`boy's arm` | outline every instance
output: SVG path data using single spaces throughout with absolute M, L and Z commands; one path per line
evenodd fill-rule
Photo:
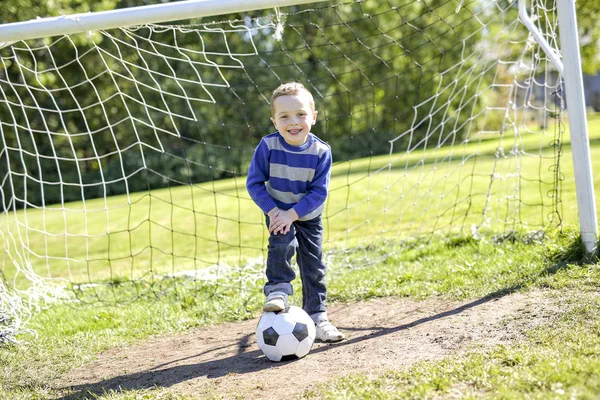
M 331 151 L 329 148 L 323 155 L 316 168 L 314 177 L 310 185 L 309 191 L 307 193 L 293 208 L 299 219 L 321 206 L 325 201 L 327 197 L 332 163 L 332 158 Z
M 270 175 L 269 168 L 269 151 L 265 142 L 261 140 L 253 155 L 248 172 L 246 184 L 247 190 L 250 196 L 253 200 L 261 209 L 265 214 L 269 214 L 271 212 L 277 207 L 275 202 L 267 191 L 265 184 L 268 180 Z

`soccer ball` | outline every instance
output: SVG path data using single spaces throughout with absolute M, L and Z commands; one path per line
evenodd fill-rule
M 291 306 L 285 310 L 277 313 L 271 312 L 265 312 L 259 320 L 256 330 L 256 339 L 259 347 L 268 359 L 272 361 L 287 361 L 301 358 L 308 354 L 312 347 L 316 333 L 314 322 L 306 312 L 297 306 Z

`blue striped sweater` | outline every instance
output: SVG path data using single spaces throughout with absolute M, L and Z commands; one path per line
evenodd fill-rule
M 275 132 L 262 138 L 254 153 L 249 169 L 246 186 L 251 197 L 260 208 L 266 214 L 276 207 L 286 210 L 293 208 L 301 221 L 313 219 L 322 213 L 328 192 L 332 160 L 331 150 L 329 145 L 313 135 L 309 133 L 306 143 L 300 146 L 293 146 L 287 143 L 279 133 Z

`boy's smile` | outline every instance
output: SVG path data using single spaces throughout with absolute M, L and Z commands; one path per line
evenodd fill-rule
M 274 101 L 274 115 L 271 119 L 276 128 L 287 143 L 293 146 L 300 146 L 306 142 L 312 126 L 316 123 L 317 111 L 312 109 L 309 94 L 306 92 L 302 91 L 295 95 L 289 95 L 277 97 Z

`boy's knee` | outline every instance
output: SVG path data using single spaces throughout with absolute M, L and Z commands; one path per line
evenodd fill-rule
M 285 234 L 277 233 L 279 234 L 271 234 L 269 238 L 269 243 L 275 245 L 284 245 L 293 244 L 296 240 L 295 236 L 291 231 Z

